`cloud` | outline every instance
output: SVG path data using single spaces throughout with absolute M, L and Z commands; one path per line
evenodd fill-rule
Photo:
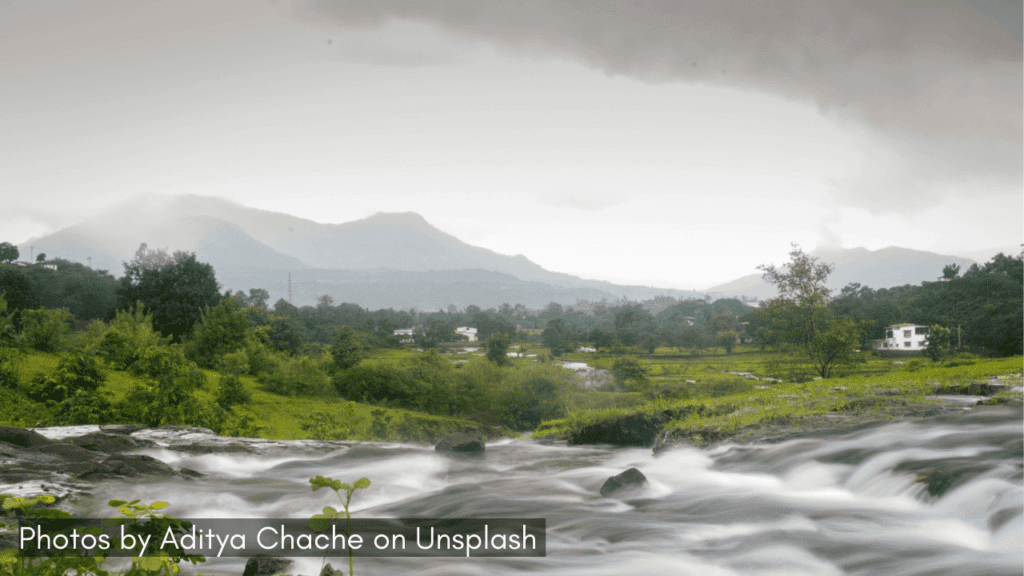
M 776 93 L 816 104 L 824 116 L 873 130 L 882 151 L 865 159 L 869 166 L 862 177 L 854 177 L 839 183 L 849 202 L 880 209 L 911 209 L 914 203 L 879 204 L 876 199 L 896 189 L 912 192 L 940 181 L 950 185 L 983 180 L 1019 184 L 1024 99 L 1020 11 L 991 0 L 948 1 L 782 0 L 753 2 L 749 0 L 654 0 L 627 2 L 516 0 L 453 0 L 434 2 L 411 0 L 351 0 L 339 3 L 316 0 L 297 0 L 286 5 L 289 15 L 310 23 L 372 28 L 397 20 L 433 25 L 452 33 L 532 50 L 543 49 L 578 59 L 602 70 L 650 82 L 695 81 Z

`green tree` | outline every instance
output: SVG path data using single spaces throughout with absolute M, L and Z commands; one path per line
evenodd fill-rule
M 33 310 L 23 310 L 22 315 L 22 337 L 26 346 L 37 350 L 47 352 L 55 352 L 64 349 L 74 326 L 74 316 L 66 309 L 49 309 L 41 308 Z
M 499 366 L 505 366 L 510 364 L 507 353 L 511 344 L 511 338 L 506 334 L 494 334 L 487 342 L 486 358 L 492 362 Z
M 571 334 L 563 319 L 557 318 L 549 321 L 542 334 L 542 343 L 551 350 L 551 354 L 556 357 L 573 350 L 573 345 L 571 341 Z
M 815 369 L 822 378 L 829 378 L 835 367 L 853 360 L 855 350 L 860 343 L 863 327 L 851 317 L 830 315 L 828 307 L 831 291 L 826 284 L 828 276 L 834 269 L 834 265 L 818 263 L 817 259 L 805 253 L 794 244 L 790 254 L 791 260 L 783 270 L 772 265 L 764 265 L 757 267 L 764 271 L 764 278 L 776 286 L 780 296 L 771 300 L 766 311 L 769 321 L 761 325 L 763 335 L 776 338 L 780 342 L 800 340 Z
M 20 255 L 18 248 L 9 242 L 2 242 L 0 245 L 0 262 L 13 262 L 17 260 Z
M 341 326 L 335 333 L 331 340 L 330 349 L 334 367 L 339 370 L 346 370 L 358 364 L 363 359 L 363 346 L 355 331 L 350 326 Z
M 222 356 L 245 346 L 250 324 L 247 316 L 234 297 L 228 297 L 216 305 L 204 311 L 201 321 L 195 329 L 185 345 L 186 356 L 202 367 L 213 368 Z
M 44 263 L 46 260 L 46 253 L 42 252 L 36 256 L 36 262 L 39 263 Z
M 125 274 L 117 291 L 118 309 L 125 309 L 141 301 L 152 315 L 154 327 L 163 334 L 171 336 L 175 342 L 182 341 L 200 322 L 206 309 L 219 304 L 221 297 L 213 268 L 208 264 L 197 262 L 194 254 L 179 252 L 168 258 L 163 250 L 156 253 L 148 252 L 144 243 L 133 261 L 125 264 Z
M 772 264 L 757 266 L 764 271 L 763 278 L 776 286 L 779 296 L 775 299 L 788 305 L 795 306 L 800 312 L 805 342 L 809 344 L 813 341 L 818 329 L 817 318 L 829 302 L 831 291 L 826 284 L 827 279 L 835 267 L 830 264 L 818 263 L 817 259 L 803 252 L 795 243 L 790 253 L 790 261 L 785 268 L 777 268 Z
M 637 391 L 645 389 L 648 383 L 646 370 L 635 358 L 623 357 L 615 360 L 611 371 L 614 376 L 616 381 L 623 389 L 628 390 Z
M 849 317 L 840 317 L 823 322 L 824 327 L 819 330 L 814 339 L 807 347 L 811 359 L 818 374 L 823 378 L 829 378 L 836 367 L 848 364 L 854 360 L 856 350 L 860 342 L 862 329 L 859 324 Z
M 950 330 L 944 326 L 938 325 L 932 325 L 929 330 L 924 353 L 934 362 L 941 360 L 947 354 L 950 342 Z

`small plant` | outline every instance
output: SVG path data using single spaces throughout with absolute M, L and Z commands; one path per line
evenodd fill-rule
M 346 521 L 345 533 L 347 542 L 351 535 L 351 519 L 349 507 L 352 496 L 355 491 L 369 488 L 371 484 L 370 480 L 364 477 L 357 480 L 351 484 L 344 483 L 338 480 L 318 475 L 310 480 L 313 492 L 323 487 L 330 488 L 335 492 L 343 506 L 344 510 L 340 512 L 329 506 L 324 507 L 322 514 L 317 514 L 311 517 L 309 524 L 310 528 L 318 532 L 325 530 L 332 520 L 337 520 L 344 517 Z M 353 566 L 354 558 L 351 546 L 349 546 L 349 576 L 354 576 Z M 345 490 L 345 498 L 341 494 L 341 490 Z

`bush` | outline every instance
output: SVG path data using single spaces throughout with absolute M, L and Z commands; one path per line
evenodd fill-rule
M 333 395 L 330 380 L 320 361 L 307 356 L 302 356 L 291 358 L 280 358 L 273 369 L 259 376 L 259 381 L 268 392 L 290 396 L 328 396 Z
M 36 377 L 29 389 L 29 397 L 39 402 L 57 403 L 77 395 L 94 393 L 105 380 L 105 375 L 101 370 L 94 356 L 79 352 L 66 356 L 60 360 L 56 369 L 50 374 Z
M 200 366 L 207 368 L 214 367 L 219 357 L 244 347 L 250 325 L 247 315 L 234 298 L 228 298 L 203 312 L 201 323 L 196 326 L 185 346 L 186 356 Z
M 120 421 L 120 412 L 108 400 L 98 393 L 89 393 L 78 395 L 65 399 L 54 408 L 54 416 L 57 425 L 70 425 L 103 424 L 114 423 Z
M 251 402 L 251 395 L 244 387 L 237 373 L 227 372 L 222 372 L 220 376 L 220 385 L 216 401 L 219 406 L 225 410 L 229 410 L 232 406 L 244 404 Z
M 109 324 L 98 346 L 99 351 L 111 364 L 120 369 L 130 369 L 143 355 L 143 350 L 164 346 L 169 342 L 169 338 L 162 337 L 154 330 L 151 315 L 144 313 L 142 304 L 137 304 L 130 309 L 118 311 L 113 320 Z
M 33 310 L 23 310 L 21 318 L 22 322 L 22 337 L 25 345 L 36 350 L 47 352 L 57 352 L 67 349 L 68 340 L 74 326 L 74 317 L 68 309 L 49 309 L 41 308 Z
M 628 391 L 641 391 L 646 389 L 648 383 L 647 376 L 647 372 L 635 358 L 617 358 L 614 363 L 611 371 L 620 387 Z

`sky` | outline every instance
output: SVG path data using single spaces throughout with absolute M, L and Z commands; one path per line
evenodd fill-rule
M 699 289 L 755 272 L 758 264 L 785 262 L 792 242 L 807 249 L 899 246 L 985 260 L 998 251 L 1017 254 L 1024 239 L 1021 1 L 670 1 L 596 2 L 536 0 L 194 1 L 102 0 L 78 2 L 0 0 L 0 240 L 18 243 L 60 229 L 140 195 L 205 194 L 326 223 L 343 223 L 381 212 L 414 212 L 463 241 L 508 255 L 522 254 L 549 270 L 620 283 Z

